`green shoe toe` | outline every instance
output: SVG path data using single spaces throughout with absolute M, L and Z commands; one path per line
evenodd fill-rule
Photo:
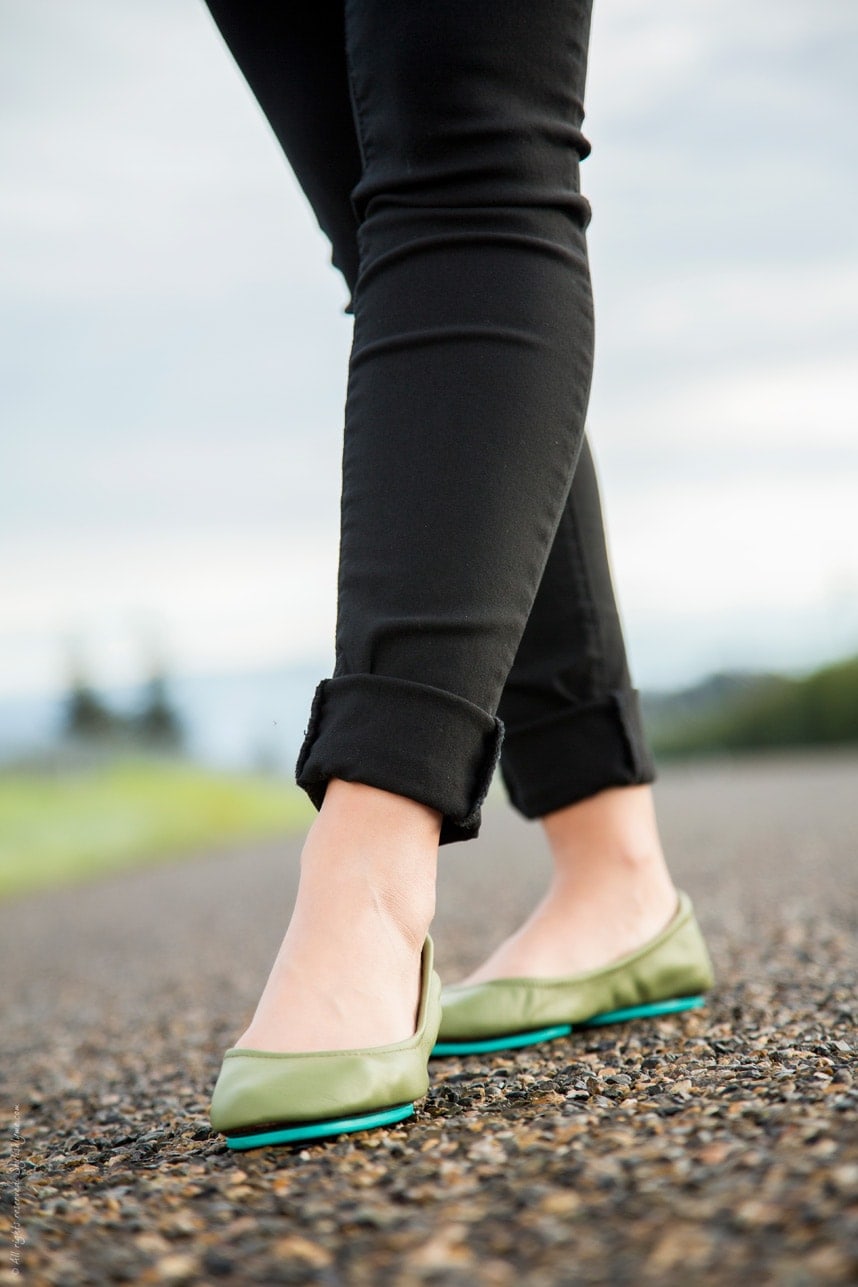
M 210 1118 L 213 1129 L 226 1134 L 229 1149 L 242 1149 L 312 1140 L 399 1122 L 414 1113 L 414 1102 L 428 1090 L 428 1059 L 440 1025 L 440 981 L 433 968 L 433 944 L 427 937 L 421 964 L 421 995 L 415 1036 L 391 1045 L 360 1050 L 284 1053 L 233 1048 L 226 1052 L 212 1098 Z

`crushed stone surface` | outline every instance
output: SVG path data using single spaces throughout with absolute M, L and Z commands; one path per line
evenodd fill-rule
M 666 770 L 656 791 L 662 828 L 676 881 L 692 894 L 714 961 L 719 982 L 705 1010 L 587 1031 L 523 1052 L 432 1061 L 432 1088 L 410 1123 L 315 1145 L 231 1154 L 207 1126 L 208 1097 L 224 1050 L 247 1021 L 284 927 L 298 874 L 296 841 L 213 855 L 11 902 L 0 908 L 4 1120 L 0 1284 L 397 1284 L 516 1284 L 782 1284 L 789 1287 L 858 1282 L 858 756 L 847 754 L 714 763 Z M 493 801 L 479 842 L 445 848 L 435 937 L 442 977 L 455 978 L 519 921 L 540 893 L 547 868 L 538 830 Z

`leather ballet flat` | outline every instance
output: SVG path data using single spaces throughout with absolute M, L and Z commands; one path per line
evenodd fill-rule
M 400 1122 L 414 1113 L 414 1102 L 428 1090 L 428 1060 L 440 1023 L 440 981 L 433 967 L 433 943 L 428 937 L 422 953 L 420 1001 L 415 1035 L 401 1042 L 367 1049 L 297 1053 L 286 1053 L 237 1048 L 227 1049 L 213 1093 L 210 1114 L 212 1129 L 224 1133 L 229 1149 L 242 1150 L 273 1144 L 299 1143 Z
M 520 978 L 500 979 L 478 984 L 447 986 L 442 993 L 442 1021 L 433 1057 L 492 1052 L 530 1046 L 567 1035 L 577 1029 L 688 1010 L 704 1005 L 704 994 L 714 983 L 711 962 L 688 895 L 680 892 L 677 912 L 664 930 L 635 951 L 602 968 L 561 979 Z

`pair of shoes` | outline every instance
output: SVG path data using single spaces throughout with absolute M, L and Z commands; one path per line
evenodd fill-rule
M 568 1035 L 572 1030 L 687 1010 L 704 1005 L 703 993 L 714 985 L 712 966 L 688 896 L 680 892 L 678 909 L 667 927 L 639 949 L 602 968 L 572 976 L 553 979 L 518 978 L 494 980 L 474 985 L 452 985 L 442 992 L 442 1023 L 433 1056 L 461 1055 L 521 1048 Z
M 397 1044 L 358 1050 L 303 1053 L 279 1053 L 237 1048 L 227 1049 L 212 1098 L 210 1117 L 212 1128 L 225 1134 L 229 1149 L 244 1150 L 270 1144 L 297 1143 L 399 1122 L 414 1113 L 414 1101 L 428 1090 L 428 1059 L 440 1025 L 440 980 L 433 968 L 433 943 L 428 937 L 422 953 L 420 1001 L 415 1035 Z
M 510 979 L 469 986 L 455 985 L 442 990 L 433 966 L 433 944 L 427 937 L 422 959 L 421 992 L 416 1034 L 402 1043 L 360 1050 L 307 1053 L 279 1053 L 232 1048 L 226 1052 L 211 1104 L 211 1127 L 226 1134 L 229 1149 L 243 1150 L 270 1144 L 297 1143 L 399 1122 L 414 1113 L 414 1100 L 427 1093 L 429 1057 L 489 1052 L 528 1046 L 569 1034 L 571 1030 L 696 1008 L 704 1003 L 703 993 L 713 985 L 712 966 L 688 896 L 680 893 L 678 910 L 667 927 L 640 949 L 603 968 L 561 979 Z

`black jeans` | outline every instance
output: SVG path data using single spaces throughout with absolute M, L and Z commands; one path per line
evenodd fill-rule
M 353 294 L 354 330 L 346 409 L 335 674 L 317 690 L 296 776 L 318 806 L 332 777 L 367 783 L 429 804 L 443 813 L 442 842 L 476 835 L 480 808 L 498 758 L 512 803 L 527 816 L 539 816 L 613 786 L 652 781 L 653 772 L 629 675 L 609 571 L 596 480 L 583 432 L 592 366 L 593 320 L 585 235 L 590 210 L 579 189 L 579 161 L 590 151 L 582 127 L 590 0 L 304 0 L 207 0 L 210 10 L 290 160 Z

